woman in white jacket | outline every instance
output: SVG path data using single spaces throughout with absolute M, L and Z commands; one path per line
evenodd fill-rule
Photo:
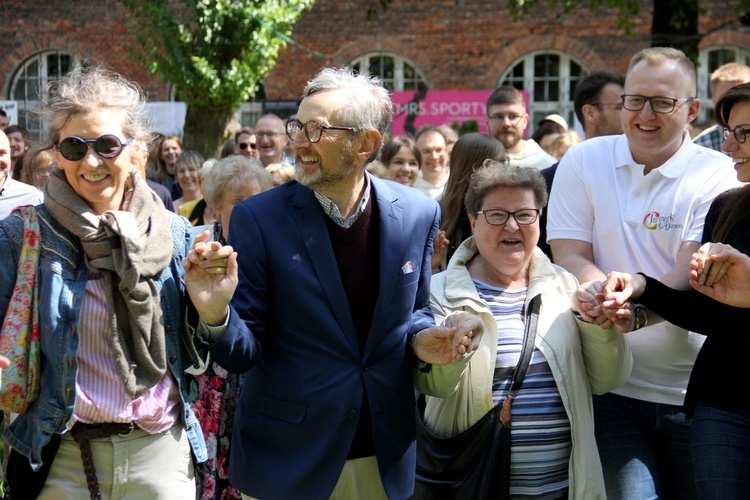
M 607 392 L 621 385 L 630 374 L 632 359 L 627 340 L 612 329 L 605 330 L 575 318 L 570 306 L 570 298 L 578 286 L 576 278 L 551 262 L 536 246 L 539 238 L 539 216 L 547 201 L 545 182 L 536 169 L 508 166 L 488 159 L 472 177 L 465 201 L 474 234 L 456 250 L 446 271 L 432 277 L 431 303 L 437 324 L 454 312 L 467 311 L 479 315 L 485 326 L 479 349 L 459 364 L 432 367 L 429 373 L 417 373 L 417 388 L 433 394 L 438 387 L 453 388 L 439 397 L 426 397 L 425 424 L 439 436 L 452 436 L 468 428 L 506 397 L 510 377 L 518 361 L 523 343 L 525 310 L 533 296 L 542 295 L 533 355 L 525 380 L 513 403 L 513 424 L 511 456 L 511 496 L 594 499 L 605 497 L 602 471 L 595 442 L 591 395 Z

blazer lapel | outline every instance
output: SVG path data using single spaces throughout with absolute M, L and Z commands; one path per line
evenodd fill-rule
M 355 352 L 359 353 L 359 347 L 347 297 L 342 284 L 340 274 L 328 233 L 323 211 L 312 190 L 299 184 L 299 188 L 292 202 L 292 215 L 301 234 L 314 269 L 323 290 L 327 298 L 334 316 Z

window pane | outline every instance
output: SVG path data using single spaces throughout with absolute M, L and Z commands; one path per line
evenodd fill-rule
M 370 75 L 379 77 L 383 77 L 382 68 L 382 62 L 380 57 L 376 56 L 370 58 L 369 63 L 369 71 Z

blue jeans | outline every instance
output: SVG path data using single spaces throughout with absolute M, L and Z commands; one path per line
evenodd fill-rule
M 690 422 L 686 420 L 681 407 L 642 401 L 609 393 L 602 396 L 594 396 L 595 431 L 597 444 L 602 463 L 608 499 L 615 500 L 622 499 L 626 500 L 671 499 L 688 500 L 696 498 L 690 443 Z
M 728 500 L 749 498 L 750 494 L 750 414 L 736 411 L 729 411 L 697 404 L 692 420 L 692 448 L 696 485 L 699 498 Z

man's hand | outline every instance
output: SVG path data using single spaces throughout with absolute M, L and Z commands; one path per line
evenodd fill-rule
M 192 301 L 201 319 L 208 325 L 221 325 L 226 318 L 229 303 L 237 286 L 238 278 L 237 253 L 233 251 L 232 246 L 223 246 L 218 242 L 206 242 L 209 236 L 209 231 L 204 231 L 201 235 L 197 236 L 192 247 L 182 262 L 186 275 L 186 287 Z
M 619 333 L 629 333 L 634 327 L 635 317 L 633 300 L 638 298 L 645 291 L 646 281 L 642 275 L 616 272 L 611 272 L 603 286 L 603 293 L 600 298 L 603 312 L 612 322 Z
M 696 290 L 718 301 L 732 306 L 746 308 L 750 307 L 750 257 L 725 244 L 705 244 L 693 256 L 690 267 L 690 285 Z
M 431 261 L 431 265 L 432 273 L 434 274 L 438 271 L 440 264 L 447 258 L 447 249 L 450 242 L 446 236 L 446 231 L 440 230 L 433 242 L 433 255 Z
M 484 328 L 484 324 L 478 316 L 465 312 L 460 312 L 449 315 L 445 320 L 443 326 L 436 326 L 425 329 L 416 334 L 413 345 L 414 352 L 419 359 L 428 363 L 439 365 L 452 363 L 461 360 L 465 354 L 475 351 L 479 345 Z
M 571 306 L 573 310 L 579 313 L 584 321 L 598 325 L 603 329 L 611 327 L 613 323 L 604 313 L 600 302 L 604 299 L 603 287 L 604 281 L 594 280 L 581 284 L 571 298 Z

